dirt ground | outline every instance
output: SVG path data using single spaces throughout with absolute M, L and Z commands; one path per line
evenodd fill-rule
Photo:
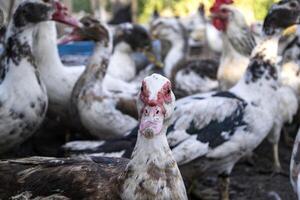
M 283 200 L 297 200 L 296 196 L 291 186 L 289 179 L 289 166 L 292 148 L 281 142 L 279 151 L 283 172 L 284 173 L 278 174 L 273 173 L 272 166 L 272 147 L 266 140 L 255 152 L 253 159 L 253 163 L 251 163 L 244 161 L 239 162 L 234 169 L 231 177 L 230 192 L 230 196 L 231 200 L 279 200 L 274 195 L 279 197 Z M 192 199 L 196 199 L 211 200 L 218 199 L 217 192 L 217 177 L 211 177 L 200 183 Z M 205 198 L 203 194 L 203 190 L 209 190 L 204 193 Z M 206 188 L 213 188 L 213 192 L 212 190 Z

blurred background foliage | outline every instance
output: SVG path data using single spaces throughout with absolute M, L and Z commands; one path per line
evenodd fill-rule
M 204 4 L 208 15 L 209 13 L 209 7 L 213 4 L 214 0 L 135 0 L 138 4 L 138 16 L 139 22 L 143 23 L 147 22 L 151 18 L 152 14 L 155 9 L 163 16 L 186 16 L 197 11 L 197 9 L 200 3 Z M 279 0 L 235 0 L 235 5 L 240 8 L 246 17 L 249 22 L 256 20 L 262 20 L 266 14 L 267 10 L 271 4 Z M 90 1 L 84 0 L 73 0 L 73 8 L 75 12 L 78 11 L 83 10 L 87 12 L 91 12 Z M 113 6 L 110 0 L 107 0 L 105 4 L 105 9 L 109 11 Z

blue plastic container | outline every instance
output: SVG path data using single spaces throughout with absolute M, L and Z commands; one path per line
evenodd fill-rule
M 91 41 L 81 41 L 79 42 L 75 42 L 67 44 L 59 45 L 58 44 L 59 54 L 62 57 L 68 55 L 81 55 L 90 56 L 93 51 L 95 43 Z

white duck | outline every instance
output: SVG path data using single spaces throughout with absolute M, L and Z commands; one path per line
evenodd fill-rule
M 0 152 L 2 153 L 10 149 L 23 142 L 31 136 L 41 124 L 47 110 L 48 100 L 46 90 L 36 66 L 35 59 L 32 51 L 33 43 L 33 32 L 37 23 L 44 21 L 50 20 L 52 13 L 54 20 L 60 20 L 61 10 L 53 9 L 54 3 L 47 3 L 37 0 L 27 0 L 20 4 L 16 10 L 8 26 L 5 41 L 5 50 L 1 60 L 1 71 L 0 98 L 1 106 L 0 135 L 1 139 L 0 144 Z
M 137 71 L 134 59 L 132 56 L 133 53 L 137 51 L 146 51 L 151 48 L 151 39 L 146 29 L 139 25 L 135 25 L 127 23 L 126 24 L 122 24 L 116 27 L 114 31 L 114 52 L 111 58 L 111 61 L 109 65 L 107 73 L 114 78 L 122 80 L 128 82 L 132 81 L 135 78 Z
M 205 59 L 190 59 L 188 56 L 188 48 L 187 37 L 186 32 L 184 28 L 177 19 L 173 18 L 160 18 L 151 23 L 151 34 L 155 37 L 161 40 L 171 42 L 171 47 L 164 60 L 164 66 L 163 70 L 165 75 L 170 78 L 175 86 L 176 95 L 183 96 L 194 94 L 200 92 L 207 92 L 218 88 L 218 82 L 216 78 L 218 63 L 212 60 Z
M 178 167 L 173 157 L 167 141 L 166 134 L 168 123 L 174 109 L 175 97 L 171 89 L 171 84 L 169 80 L 156 73 L 144 79 L 142 89 L 140 93 L 138 107 L 140 118 L 140 126 L 134 151 L 130 160 L 126 159 L 98 157 L 93 157 L 89 159 L 70 159 L 48 158 L 37 157 L 12 160 L 0 161 L 0 181 L 7 184 L 1 184 L 0 189 L 0 199 L 7 199 L 20 193 L 43 197 L 48 196 L 61 196 L 72 199 L 92 199 L 96 200 L 111 199 L 136 200 L 144 199 L 167 200 L 187 200 L 187 196 L 184 184 Z
M 60 117 L 65 120 L 67 119 L 68 115 L 68 109 L 69 103 L 71 99 L 71 94 L 74 86 L 79 77 L 83 72 L 86 66 L 69 66 L 71 67 L 64 66 L 59 56 L 57 45 L 57 33 L 56 29 L 55 22 L 42 22 L 37 25 L 35 32 L 35 38 L 33 51 L 36 58 L 36 63 L 42 79 L 46 86 L 47 92 L 49 99 L 49 111 L 50 113 Z

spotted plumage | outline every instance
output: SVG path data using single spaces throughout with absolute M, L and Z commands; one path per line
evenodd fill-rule
M 53 12 L 52 4 L 48 4 L 36 1 L 27 1 L 19 5 L 14 14 L 13 19 L 8 26 L 5 42 L 5 50 L 1 58 L 1 78 L 2 76 L 0 87 L 1 99 L 0 97 L 1 105 L 0 115 L 1 143 L 0 152 L 2 153 L 15 147 L 26 140 L 35 132 L 42 122 L 44 118 L 47 109 L 48 101 L 46 90 L 38 72 L 36 66 L 35 59 L 32 52 L 33 40 L 32 34 L 35 26 L 38 22 L 50 20 Z M 37 12 L 33 14 L 28 11 L 32 8 Z M 16 22 L 20 17 L 22 21 Z M 34 108 L 30 105 L 34 103 Z
M 282 122 L 277 118 L 282 115 L 280 107 L 279 86 L 277 75 L 279 69 L 276 63 L 277 59 L 277 54 L 280 29 L 273 35 L 269 35 L 264 38 L 263 42 L 256 47 L 253 52 L 246 72 L 239 82 L 232 88 L 225 92 L 213 92 L 205 94 L 199 94 L 184 98 L 176 102 L 174 114 L 170 121 L 167 135 L 168 141 L 175 159 L 182 170 L 183 176 L 188 180 L 204 175 L 211 174 L 218 174 L 223 185 L 228 185 L 228 177 L 237 161 L 242 157 L 253 151 L 269 134 L 278 134 L 278 130 L 282 127 Z M 225 199 L 229 199 L 228 192 L 223 190 L 221 196 Z M 264 24 L 264 30 L 268 29 L 269 22 Z
M 117 199 L 132 200 L 137 199 L 176 200 L 183 200 L 187 199 L 185 188 L 181 175 L 167 142 L 166 135 L 167 125 L 174 109 L 175 96 L 172 92 L 169 80 L 157 74 L 145 78 L 143 83 L 147 91 L 140 90 L 138 106 L 140 123 L 138 130 L 136 144 L 130 160 L 122 158 L 111 158 L 95 156 L 76 158 L 46 158 L 36 157 L 12 160 L 6 160 L 0 161 L 0 181 L 9 183 L 0 185 L 0 199 L 6 199 L 14 196 L 23 195 L 28 195 L 33 198 L 38 197 L 61 196 L 65 198 L 76 199 Z
M 135 98 L 133 95 L 125 93 L 115 93 L 108 91 L 107 87 L 105 86 L 104 81 L 111 57 L 112 45 L 112 38 L 109 31 L 106 27 L 96 20 L 92 20 L 87 17 L 81 20 L 84 24 L 89 24 L 80 31 L 82 37 L 90 38 L 95 32 L 98 38 L 97 45 L 86 69 L 79 78 L 73 89 L 71 100 L 71 105 L 70 107 L 71 115 L 78 119 L 87 130 L 93 135 L 101 139 L 114 138 L 123 136 L 124 132 L 129 131 L 137 125 L 137 120 L 133 117 L 125 113 L 125 109 L 120 109 L 121 104 L 126 107 L 132 102 L 133 113 L 136 113 Z

